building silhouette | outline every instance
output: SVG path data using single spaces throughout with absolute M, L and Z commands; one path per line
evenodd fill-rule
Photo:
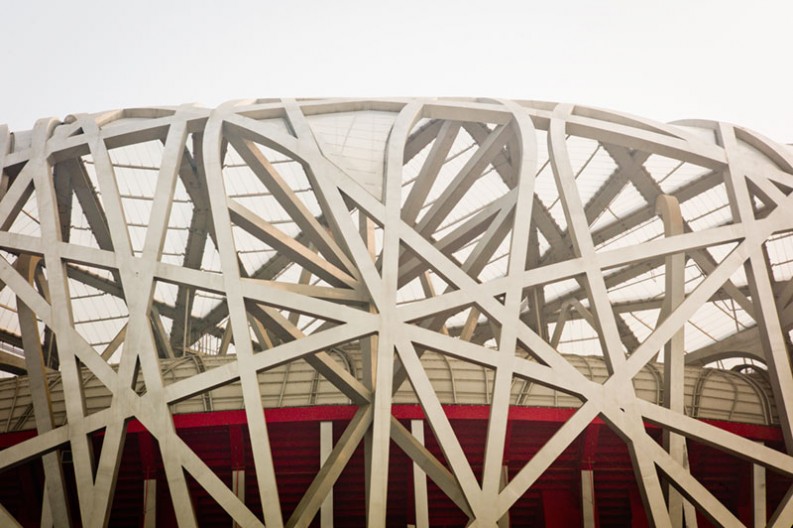
M 213 110 L 192 105 L 131 109 L 39 120 L 29 132 L 0 128 L 0 365 L 0 525 L 45 526 L 557 526 L 791 526 L 793 522 L 793 385 L 789 334 L 793 324 L 793 150 L 740 126 L 703 120 L 666 124 L 602 109 L 537 101 L 387 98 L 231 101 Z

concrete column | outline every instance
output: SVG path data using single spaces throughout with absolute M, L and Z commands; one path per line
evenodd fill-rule
M 143 432 L 137 435 L 140 461 L 144 477 L 143 484 L 143 521 L 141 525 L 144 528 L 154 528 L 157 524 L 157 509 L 156 505 L 157 489 L 157 448 L 151 435 L 147 432 Z
M 144 485 L 143 520 L 142 524 L 144 528 L 155 528 L 157 521 L 156 496 L 157 496 L 156 488 L 157 483 L 156 479 L 144 479 Z
M 232 469 L 232 491 L 243 504 L 245 503 L 245 469 Z M 233 528 L 241 528 L 234 520 L 232 524 Z
M 582 504 L 583 528 L 596 528 L 597 524 L 596 517 L 594 483 L 594 474 L 593 470 L 581 470 L 581 476 Z
M 326 421 L 320 423 L 320 467 L 324 464 L 329 457 L 333 449 L 333 422 Z M 333 506 L 333 490 L 331 489 L 321 506 L 321 528 L 332 528 L 334 519 Z
M 510 519 L 509 510 L 498 520 L 497 524 L 498 528 L 510 528 Z M 505 465 L 502 467 L 500 489 L 503 490 L 508 483 L 508 467 Z
M 245 473 L 245 452 L 243 439 L 244 435 L 242 427 L 238 425 L 229 427 L 229 442 L 231 453 L 232 477 L 232 491 L 237 498 L 245 505 L 245 492 L 246 488 Z M 232 528 L 242 528 L 236 521 L 232 521 Z
M 766 491 L 766 469 L 762 466 L 754 464 L 752 471 L 752 490 L 753 512 L 753 524 L 755 528 L 766 526 L 767 518 Z
M 413 466 L 414 496 L 415 504 L 416 528 L 429 528 L 428 506 L 426 474 L 421 469 L 418 464 L 414 462 Z M 424 446 L 424 424 L 423 420 L 411 420 L 411 431 L 414 437 Z

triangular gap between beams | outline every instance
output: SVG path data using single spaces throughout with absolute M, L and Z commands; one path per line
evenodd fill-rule
M 195 250 L 196 241 L 190 241 L 194 237 L 200 237 L 202 233 L 211 228 L 211 215 L 207 204 L 194 204 L 181 178 L 177 178 L 176 181 L 165 232 L 162 251 L 159 257 L 160 261 L 178 266 L 189 265 L 188 253 Z
M 142 253 L 157 188 L 164 147 L 160 140 L 151 140 L 113 148 L 108 150 L 121 202 L 133 252 L 138 254 Z
M 357 338 L 337 343 L 262 370 L 258 374 L 263 404 L 266 408 L 280 408 L 286 406 L 339 405 L 354 404 L 349 395 L 349 390 L 341 390 L 337 384 L 346 384 L 359 377 L 355 359 L 362 347 L 361 340 Z M 274 346 L 278 347 L 288 341 L 277 341 Z
M 741 521 L 750 525 L 752 520 L 751 511 L 752 485 L 754 469 L 758 469 L 765 479 L 765 495 L 769 519 L 783 504 L 783 498 L 793 484 L 793 479 L 788 475 L 757 466 L 752 463 L 722 449 L 716 444 L 707 445 L 696 439 L 686 437 L 688 462 L 691 474 L 696 480 L 703 484 L 715 482 L 713 475 L 718 474 L 718 487 L 712 484 L 708 486 L 717 499 L 737 515 Z M 780 442 L 765 440 L 766 447 L 782 452 L 786 451 Z M 727 472 L 722 468 L 731 468 Z
M 685 280 L 685 290 L 687 294 L 691 292 L 712 273 L 716 270 L 721 263 L 740 245 L 737 241 L 708 246 L 697 250 L 687 252 L 686 257 Z M 739 286 L 745 286 L 747 283 L 746 277 L 740 265 L 729 279 L 732 283 Z M 662 262 L 660 272 L 662 278 L 664 270 L 664 265 Z
M 481 478 L 481 462 L 483 458 L 488 428 L 477 426 L 473 428 L 467 427 L 473 423 L 468 414 L 464 417 L 457 413 L 458 405 L 477 406 L 471 411 L 482 412 L 479 420 L 487 420 L 488 412 L 483 408 L 490 405 L 495 374 L 495 370 L 483 365 L 453 357 L 444 352 L 427 349 L 417 343 L 415 347 L 415 354 L 419 365 L 407 368 L 403 371 L 401 366 L 396 372 L 411 372 L 407 377 L 408 383 L 401 383 L 394 396 L 394 404 L 420 403 L 425 415 L 440 406 L 444 416 L 437 416 L 433 419 L 427 418 L 425 433 L 430 429 L 435 435 L 439 432 L 445 437 L 446 449 L 455 450 L 454 444 L 458 444 L 466 458 L 466 463 L 477 477 Z M 430 442 L 425 444 L 447 468 L 451 468 L 439 444 L 434 445 Z M 413 351 L 401 349 L 397 357 L 402 362 L 416 365 L 416 360 L 404 355 L 414 355 Z M 453 437 L 449 438 L 444 431 L 446 426 L 443 422 L 448 422 Z M 427 384 L 421 379 L 425 378 L 432 383 Z
M 416 224 L 417 217 L 427 210 L 430 192 L 437 196 L 442 190 L 436 185 L 442 173 L 449 172 L 443 176 L 447 181 L 454 176 L 446 167 L 448 162 L 461 155 L 466 156 L 463 144 L 470 145 L 474 142 L 465 131 L 461 131 L 461 123 L 452 121 L 440 120 L 427 121 L 422 119 L 415 127 L 406 143 L 404 155 L 408 158 L 402 170 L 402 219 L 412 226 Z M 452 153 L 458 134 L 469 138 L 457 144 L 456 153 Z
M 303 164 L 270 148 L 235 136 L 229 148 L 230 161 L 224 170 L 229 197 L 272 226 L 305 246 L 313 245 L 321 256 L 346 273 L 352 274 L 347 257 L 338 250 L 333 231 L 328 229 L 325 214 L 315 191 L 309 179 Z
M 113 245 L 101 195 L 97 190 L 96 179 L 89 155 L 78 159 L 68 159 L 54 165 L 54 180 L 58 213 L 63 241 L 73 244 L 113 251 Z
M 190 286 L 190 301 L 185 304 L 182 313 L 176 313 L 174 309 L 170 312 L 165 309 L 160 314 L 164 321 L 179 319 L 182 335 L 172 336 L 172 342 L 178 343 L 173 348 L 176 355 L 191 354 L 200 356 L 217 354 L 221 347 L 221 343 L 228 324 L 228 309 L 225 295 L 211 291 Z M 162 289 L 163 293 L 174 294 L 174 287 L 170 284 L 168 288 Z M 171 321 L 171 330 L 175 325 Z
M 299 282 L 300 272 L 296 276 L 284 275 L 284 270 L 296 265 L 307 270 L 327 284 L 342 288 L 351 288 L 357 285 L 356 279 L 344 270 L 334 265 L 317 252 L 306 236 L 299 232 L 295 223 L 288 219 L 282 221 L 264 218 L 235 200 L 229 200 L 229 207 L 235 244 L 240 261 L 251 271 L 260 269 L 279 255 L 285 258 L 281 269 L 277 274 L 280 280 L 290 282 Z
M 603 356 L 597 317 L 589 303 L 586 275 L 582 274 L 542 284 L 543 304 L 541 314 L 537 322 L 537 313 L 525 310 L 522 315 L 523 322 L 544 325 L 543 333 L 547 332 L 547 339 L 542 339 L 561 354 L 595 355 Z M 614 309 L 609 302 L 609 309 Z
M 6 222 L 8 232 L 35 237 L 41 237 L 40 219 L 38 209 L 37 198 L 35 189 L 31 184 L 31 189 L 22 196 L 20 201 L 14 206 L 9 217 Z
M 422 317 L 409 321 L 410 324 L 477 345 L 494 349 L 498 349 L 502 328 L 501 322 L 493 318 L 480 306 L 476 303 L 469 303 L 438 312 L 428 314 Z
M 728 327 L 733 328 L 735 332 L 739 332 L 755 324 L 753 300 L 748 285 L 745 266 L 738 266 L 727 281 L 721 284 L 714 294 L 698 311 L 699 312 L 708 307 L 718 309 L 721 315 L 714 311 L 714 316 L 733 318 Z M 704 248 L 690 255 L 687 261 L 685 277 L 685 288 L 686 296 L 690 295 L 698 286 L 717 270 L 719 265 L 739 247 L 739 242 L 730 242 Z M 770 240 L 765 243 L 769 258 L 773 261 L 769 254 L 774 252 L 773 247 L 776 241 Z M 702 316 L 695 313 L 689 320 L 687 326 L 694 325 L 694 320 Z M 686 350 L 692 350 L 693 343 L 687 338 Z M 696 330 L 697 334 L 702 331 Z
M 791 188 L 785 186 L 777 181 L 764 178 L 762 175 L 755 175 L 750 177 L 746 177 L 746 184 L 751 198 L 754 215 L 756 219 L 766 218 L 780 204 L 776 201 L 782 201 L 791 194 Z
M 458 289 L 446 276 L 459 270 L 459 265 L 452 258 L 434 265 L 428 256 L 416 250 L 401 240 L 399 246 L 398 296 L 400 302 L 431 298 Z M 445 266 L 455 267 L 457 270 L 452 269 L 444 270 Z
M 246 306 L 249 326 L 252 339 L 261 346 L 262 351 L 284 343 L 302 339 L 307 336 L 326 331 L 336 327 L 342 322 L 320 317 L 315 314 L 292 309 L 287 309 L 275 306 L 271 306 L 247 299 Z
M 468 515 L 450 499 L 431 477 L 426 475 L 428 500 L 431 505 L 430 512 L 430 519 L 437 515 L 449 520 L 454 525 L 464 526 L 469 520 Z M 413 422 L 423 422 L 423 442 L 419 442 L 444 470 L 451 472 L 449 465 L 435 435 L 426 418 L 421 420 L 411 419 L 413 420 L 399 419 L 400 424 L 412 434 Z M 401 457 L 393 456 L 389 472 L 408 469 L 412 467 L 412 461 L 408 453 L 395 441 L 391 449 L 397 449 L 399 454 L 407 458 L 408 463 L 395 467 L 399 462 Z
M 123 285 L 117 278 L 116 270 L 109 270 L 82 264 L 68 263 L 65 267 L 68 278 L 68 288 L 74 328 L 92 346 L 100 352 L 115 339 L 117 335 L 128 322 L 129 316 Z
M 11 227 L 17 220 L 23 207 L 27 206 L 35 191 L 32 176 L 24 172 L 26 164 L 21 164 L 11 167 L 0 167 L 0 173 L 2 177 L 0 184 L 0 206 L 7 211 L 7 217 L 0 219 L 0 230 L 9 231 Z

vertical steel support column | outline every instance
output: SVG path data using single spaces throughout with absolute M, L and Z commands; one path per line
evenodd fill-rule
M 244 447 L 242 426 L 234 425 L 229 428 L 229 441 L 231 453 L 232 475 L 232 491 L 237 498 L 245 505 L 246 486 L 245 477 L 245 451 Z M 237 521 L 232 521 L 232 528 L 241 528 Z
M 510 528 L 510 514 L 508 509 L 507 512 L 499 519 L 497 524 L 498 528 Z M 503 490 L 509 482 L 508 469 L 508 465 L 503 465 L 501 475 L 501 483 L 500 488 Z
M 581 470 L 581 489 L 583 524 L 583 528 L 596 528 L 597 524 L 595 505 L 594 480 L 594 474 L 593 470 Z
M 429 528 L 428 509 L 427 484 L 426 475 L 417 463 L 414 460 L 413 467 L 413 477 L 415 508 L 416 528 Z M 411 420 L 411 432 L 421 445 L 424 445 L 424 424 L 423 420 Z
M 145 479 L 143 485 L 144 498 L 143 507 L 143 521 L 142 526 L 145 528 L 155 528 L 157 523 L 157 519 L 156 498 L 157 494 L 156 489 L 157 479 Z
M 245 469 L 232 469 L 232 491 L 237 498 L 245 505 L 245 489 L 246 485 L 245 480 Z M 232 528 L 241 528 L 241 526 L 235 521 L 233 521 Z
M 157 461 L 156 456 L 157 448 L 151 435 L 147 432 L 137 433 L 138 446 L 140 462 L 144 477 L 143 484 L 143 520 L 141 526 L 144 528 L 154 528 L 157 523 L 156 491 L 157 477 Z
M 761 528 L 766 526 L 767 520 L 766 485 L 766 471 L 765 467 L 757 464 L 753 464 L 752 469 L 752 493 L 753 515 L 753 526 L 756 528 Z
M 330 456 L 333 449 L 333 423 L 329 421 L 320 422 L 320 467 L 323 466 Z M 321 528 L 332 528 L 334 523 L 333 500 L 333 490 L 332 486 L 321 506 Z

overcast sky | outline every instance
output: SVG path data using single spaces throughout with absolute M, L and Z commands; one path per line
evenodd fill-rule
M 565 101 L 610 108 L 664 121 L 686 118 L 719 119 L 745 125 L 779 141 L 793 144 L 793 2 L 714 1 L 464 1 L 245 1 L 12 1 L 1 1 L 0 120 L 14 129 L 29 129 L 38 117 L 125 107 L 196 102 L 212 106 L 229 99 L 258 97 L 427 95 L 432 96 L 482 96 Z

